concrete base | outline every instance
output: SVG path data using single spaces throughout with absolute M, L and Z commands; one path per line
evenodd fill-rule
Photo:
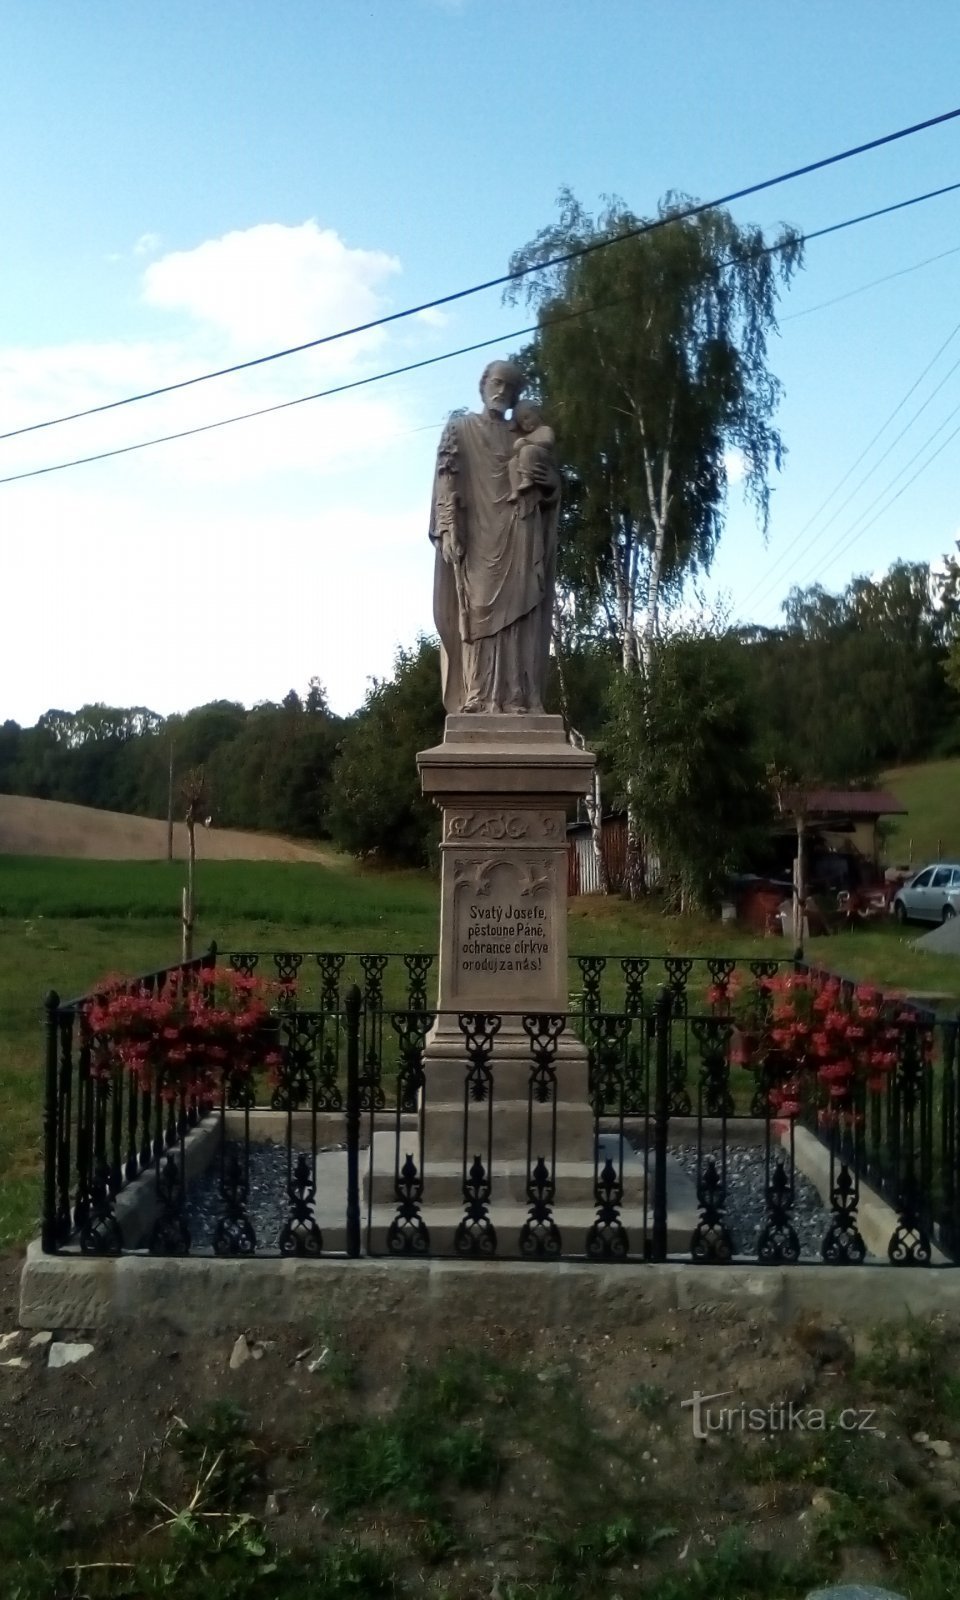
M 474 1316 L 495 1316 L 499 1325 L 534 1331 L 550 1324 L 589 1332 L 659 1314 L 725 1306 L 749 1316 L 761 1310 L 782 1323 L 804 1316 L 826 1316 L 859 1327 L 916 1316 L 944 1315 L 960 1323 L 960 1271 L 866 1266 L 849 1270 L 824 1267 L 758 1268 L 754 1265 L 707 1267 L 670 1263 L 657 1265 L 389 1260 L 296 1260 L 124 1257 L 113 1260 L 44 1255 L 36 1241 L 29 1246 L 21 1281 L 20 1324 L 26 1328 L 79 1331 L 135 1323 L 208 1331 L 320 1324 L 332 1331 L 378 1318 L 443 1321 L 463 1330 Z
M 586 1329 L 661 1311 L 683 1311 L 707 1304 L 765 1308 L 786 1321 L 803 1313 L 846 1319 L 858 1325 L 940 1312 L 960 1320 L 960 1274 L 935 1250 L 933 1267 L 799 1265 L 763 1268 L 747 1257 L 721 1268 L 694 1265 L 687 1260 L 654 1265 L 635 1260 L 617 1265 L 513 1260 L 528 1207 L 516 1188 L 490 1207 L 502 1259 L 477 1261 L 387 1258 L 387 1233 L 397 1209 L 391 1193 L 395 1140 L 394 1132 L 375 1134 L 374 1191 L 364 1179 L 363 1248 L 371 1253 L 357 1261 L 292 1259 L 153 1258 L 141 1252 L 103 1259 L 71 1253 L 44 1256 L 38 1240 L 29 1246 L 21 1280 L 20 1321 L 26 1327 L 76 1331 L 149 1318 L 182 1328 L 221 1328 L 294 1324 L 319 1317 L 343 1321 L 396 1311 L 410 1317 L 444 1315 L 461 1322 L 476 1308 L 510 1326 L 543 1325 L 548 1319 Z M 346 1154 L 332 1149 L 318 1154 L 316 1215 L 327 1253 L 345 1250 Z M 670 1162 L 667 1169 L 668 1252 L 686 1256 L 698 1217 L 691 1178 Z M 645 1157 L 624 1152 L 628 1198 L 623 1219 L 633 1256 L 642 1255 L 652 1222 L 652 1199 L 644 1206 Z M 155 1210 L 155 1179 L 149 1173 L 122 1193 L 116 1208 L 128 1252 L 146 1240 Z M 428 1170 L 431 1197 L 422 1209 L 435 1253 L 452 1252 L 454 1234 L 463 1214 L 462 1196 L 435 1192 L 432 1164 Z M 884 1255 L 897 1218 L 881 1196 L 862 1183 L 857 1222 L 869 1249 Z M 567 1194 L 555 1213 L 566 1257 L 582 1252 L 596 1210 Z M 797 1165 L 829 1200 L 829 1153 L 812 1134 L 795 1129 Z M 215 1157 L 219 1143 L 219 1121 L 214 1115 L 190 1135 L 187 1146 L 188 1172 L 197 1174 Z M 286 1120 L 282 1113 L 257 1112 L 257 1133 L 283 1136 Z M 765 1125 L 757 1120 L 726 1131 L 739 1144 L 763 1139 Z M 686 1144 L 696 1135 L 693 1120 L 673 1119 L 670 1139 Z M 416 1120 L 403 1118 L 400 1157 L 417 1148 Z M 617 1156 L 618 1134 L 611 1129 L 601 1135 L 601 1158 Z M 242 1117 L 231 1112 L 227 1124 L 228 1137 L 242 1132 Z M 705 1146 L 721 1126 L 704 1121 Z M 331 1118 L 328 1132 L 335 1137 L 343 1119 Z

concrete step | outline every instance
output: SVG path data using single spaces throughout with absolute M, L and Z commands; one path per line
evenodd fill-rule
M 415 1249 L 410 1254 L 457 1255 L 456 1238 L 465 1213 L 462 1206 L 425 1206 L 421 1214 L 430 1240 L 422 1252 Z M 563 1258 L 586 1255 L 588 1234 L 596 1222 L 596 1208 L 586 1206 L 558 1207 L 552 1217 L 560 1236 L 560 1254 Z M 522 1258 L 521 1233 L 529 1215 L 526 1208 L 507 1204 L 490 1206 L 488 1215 L 496 1234 L 496 1256 Z M 365 1253 L 389 1255 L 389 1232 L 396 1216 L 395 1207 L 375 1206 L 368 1223 L 366 1211 L 362 1218 L 362 1240 Z M 643 1257 L 652 1238 L 652 1219 L 648 1213 L 645 1220 L 642 1209 L 621 1214 L 629 1255 Z M 668 1216 L 667 1247 L 671 1253 L 687 1252 L 698 1215 L 680 1212 Z M 322 1232 L 324 1251 L 334 1253 L 346 1249 L 346 1233 L 343 1218 L 325 1218 L 321 1212 L 317 1219 Z

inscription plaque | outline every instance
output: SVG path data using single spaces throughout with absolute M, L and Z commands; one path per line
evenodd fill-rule
M 454 863 L 452 951 L 456 996 L 463 1001 L 491 995 L 502 996 L 503 1003 L 543 1004 L 556 988 L 558 977 L 557 911 L 552 864 L 545 861 L 506 859 Z

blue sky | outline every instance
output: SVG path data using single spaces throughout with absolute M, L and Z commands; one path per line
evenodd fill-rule
M 773 0 L 559 0 L 537 6 L 498 0 L 164 0 L 164 4 L 6 0 L 0 19 L 0 432 L 294 343 L 501 273 L 512 251 L 552 219 L 562 183 L 592 208 L 609 192 L 646 214 L 670 188 L 706 200 L 960 104 L 960 12 L 939 0 L 825 0 L 800 7 Z M 6 604 L 0 639 L 0 715 L 31 723 L 44 709 L 97 699 L 174 711 L 209 698 L 273 699 L 318 673 L 340 712 L 358 705 L 369 677 L 388 673 L 395 648 L 430 627 L 432 558 L 425 534 L 433 452 L 445 413 L 473 401 L 483 356 L 473 355 L 334 399 L 102 463 L 0 487 Z M 775 486 L 767 545 L 734 490 L 709 593 L 726 595 L 735 614 L 771 623 L 791 582 L 842 585 L 854 572 L 883 570 L 897 556 L 935 560 L 958 538 L 957 436 L 888 509 L 884 504 L 951 432 L 960 398 L 960 332 L 823 514 L 815 514 L 950 335 L 960 316 L 960 192 L 810 245 L 805 269 L 784 299 L 770 363 L 787 390 L 778 420 L 789 453 Z M 0 477 L 194 425 L 487 338 L 505 337 L 526 319 L 490 291 L 429 317 L 158 400 L 0 444 Z M 960 120 L 738 204 L 734 214 L 772 230 L 784 219 L 807 231 L 960 179 Z M 894 436 L 930 400 L 901 442 Z

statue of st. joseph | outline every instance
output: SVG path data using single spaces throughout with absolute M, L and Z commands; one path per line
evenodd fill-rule
M 429 534 L 436 547 L 434 616 L 441 643 L 444 704 L 447 712 L 527 713 L 542 712 L 554 601 L 560 477 L 546 449 L 533 452 L 534 468 L 519 481 L 510 464 L 524 440 L 517 426 L 505 416 L 516 407 L 522 388 L 522 375 L 512 363 L 497 360 L 486 367 L 480 382 L 483 411 L 449 418 L 438 448 Z

